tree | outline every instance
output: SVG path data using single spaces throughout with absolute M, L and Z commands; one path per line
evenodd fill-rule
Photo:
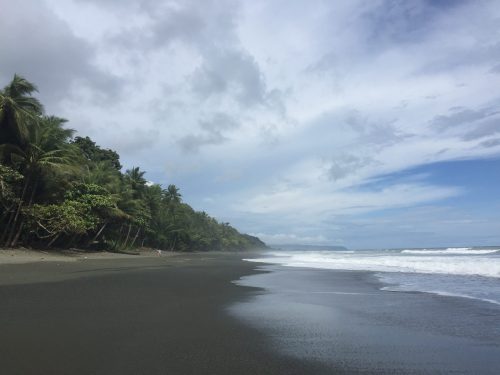
M 28 209 L 31 208 L 38 185 L 44 172 L 50 170 L 60 170 L 65 166 L 69 166 L 72 161 L 71 155 L 72 148 L 66 142 L 72 131 L 62 128 L 65 120 L 52 117 L 41 118 L 38 123 L 29 123 L 27 129 L 27 136 L 22 146 L 11 144 L 4 144 L 0 145 L 0 154 L 19 170 L 24 175 L 24 182 L 20 198 L 15 212 L 12 212 L 13 218 L 10 225 L 6 227 L 2 238 L 6 239 L 5 246 L 15 246 L 23 227 L 23 221 L 18 226 L 18 222 L 23 205 L 27 205 Z
M 144 177 L 145 171 L 140 171 L 140 167 L 133 167 L 132 169 L 128 169 L 125 173 L 125 180 L 130 186 L 136 198 L 140 197 L 145 188 L 147 180 Z
M 181 197 L 183 196 L 179 193 L 179 189 L 175 186 L 177 185 L 169 184 L 165 193 L 165 195 L 168 202 L 177 204 L 181 202 Z
M 30 94 L 37 91 L 36 86 L 22 77 L 16 74 L 13 79 L 4 89 L 0 91 L 0 144 L 8 143 L 20 146 L 24 144 L 28 135 L 27 123 L 35 123 L 40 115 L 43 113 L 43 107 L 39 101 Z
M 94 142 L 88 137 L 80 137 L 78 136 L 71 142 L 80 149 L 83 155 L 87 161 L 96 163 L 105 162 L 112 166 L 115 170 L 120 171 L 122 167 L 119 160 L 119 155 L 114 151 L 110 149 L 103 149 Z

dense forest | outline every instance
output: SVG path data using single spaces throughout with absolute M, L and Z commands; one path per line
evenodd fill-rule
M 0 247 L 71 248 L 117 251 L 129 250 L 141 247 L 180 251 L 239 250 L 266 246 L 258 238 L 240 233 L 227 223 L 220 223 L 203 212 L 197 212 L 183 202 L 178 188 L 173 184 L 164 189 L 161 185 L 149 183 L 144 177 L 145 173 L 137 166 L 122 172 L 119 156 L 115 151 L 100 147 L 88 137 L 75 136 L 74 131 L 66 127 L 67 120 L 54 116 L 45 115 L 42 105 L 34 95 L 36 86 L 17 74 L 13 79 L 0 93 Z

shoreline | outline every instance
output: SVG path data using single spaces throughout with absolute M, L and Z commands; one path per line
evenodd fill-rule
M 229 312 L 249 325 L 273 338 L 273 347 L 283 354 L 300 359 L 313 359 L 327 366 L 337 366 L 342 373 L 430 373 L 495 374 L 500 366 L 500 344 L 499 307 L 486 302 L 421 292 L 389 291 L 379 289 L 384 283 L 377 279 L 374 271 L 356 271 L 294 267 L 262 263 L 258 270 L 269 272 L 245 276 L 239 281 L 238 285 L 264 288 L 266 292 L 256 295 L 250 300 L 233 305 Z

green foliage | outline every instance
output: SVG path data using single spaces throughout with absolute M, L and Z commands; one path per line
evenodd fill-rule
M 0 164 L 0 203 L 3 208 L 3 213 L 7 212 L 12 205 L 18 203 L 17 194 L 18 187 L 21 183 L 23 177 L 20 173 L 13 169 L 4 165 Z
M 103 149 L 100 147 L 88 137 L 80 137 L 78 136 L 71 142 L 80 149 L 83 156 L 89 161 L 97 163 L 100 162 L 107 162 L 114 168 L 119 171 L 122 167 L 119 161 L 119 155 L 115 151 L 108 149 Z
M 58 117 L 43 115 L 43 106 L 31 95 L 37 88 L 24 78 L 16 75 L 11 83 L 0 92 L 0 162 L 0 204 L 3 209 L 0 218 L 0 246 L 16 246 L 19 242 L 26 246 L 96 248 L 117 251 L 127 251 L 142 246 L 179 251 L 238 250 L 266 246 L 255 237 L 241 234 L 227 223 L 219 223 L 204 212 L 197 212 L 183 202 L 179 188 L 171 183 L 165 190 L 158 184 L 148 184 L 144 172 L 137 166 L 122 172 L 118 154 L 112 150 L 102 148 L 88 137 L 77 137 L 71 140 L 74 131 L 65 127 L 67 120 Z
M 0 90 L 0 144 L 8 143 L 9 144 L 21 145 L 25 143 L 25 139 L 27 135 L 27 124 L 36 120 L 38 116 L 43 113 L 43 107 L 39 101 L 30 94 L 37 91 L 36 86 L 20 76 L 14 75 L 13 80 L 2 90 Z
M 44 205 L 34 204 L 29 213 L 29 218 L 32 230 L 37 234 L 38 238 L 46 238 L 58 235 L 65 234 L 69 235 L 74 234 L 85 234 L 86 232 L 95 228 L 98 222 L 97 218 L 93 215 L 89 215 L 89 206 L 83 203 L 75 201 L 66 201 L 61 204 L 54 204 Z

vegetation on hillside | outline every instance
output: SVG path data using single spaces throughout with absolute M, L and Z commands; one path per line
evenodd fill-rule
M 19 75 L 15 75 L 12 81 L 0 93 L 0 247 L 28 246 L 42 248 L 64 248 L 75 247 L 91 249 L 126 250 L 144 246 L 167 250 L 188 251 L 223 250 L 240 250 L 265 246 L 258 238 L 241 234 L 227 223 L 220 223 L 203 212 L 198 212 L 182 201 L 182 197 L 176 185 L 170 185 L 165 189 L 157 184 L 149 184 L 144 177 L 145 172 L 138 167 L 127 169 L 123 174 L 118 154 L 114 151 L 101 148 L 88 137 L 74 137 L 74 131 L 65 127 L 66 120 L 58 117 L 45 115 L 43 106 L 33 95 L 37 90 L 34 85 Z

